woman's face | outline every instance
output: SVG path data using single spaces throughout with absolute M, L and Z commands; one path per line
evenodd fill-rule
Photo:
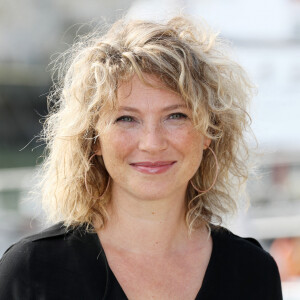
M 201 162 L 203 149 L 208 147 L 210 140 L 194 129 L 191 117 L 191 113 L 180 96 L 168 90 L 160 88 L 154 88 L 144 85 L 136 76 L 129 82 L 122 84 L 118 91 L 118 108 L 111 125 L 104 131 L 100 133 L 100 148 L 98 153 L 102 155 L 106 168 L 112 179 L 112 193 L 118 191 L 118 195 L 129 196 L 146 200 L 152 200 L 184 195 L 189 181 L 197 170 Z M 149 75 L 150 82 L 160 84 L 157 78 Z

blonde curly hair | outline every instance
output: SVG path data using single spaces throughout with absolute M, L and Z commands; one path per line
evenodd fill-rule
M 50 112 L 45 122 L 42 137 L 47 144 L 43 169 L 42 192 L 42 202 L 48 218 L 52 222 L 63 221 L 66 226 L 73 226 L 85 224 L 91 229 L 96 216 L 100 221 L 100 227 L 105 225 L 108 216 L 106 208 L 111 196 L 109 187 L 104 194 L 109 180 L 109 176 L 102 159 L 96 156 L 90 159 L 95 149 L 94 145 L 99 133 L 95 126 L 105 126 L 103 120 L 117 104 L 117 90 L 121 83 L 128 81 L 135 75 L 149 85 L 144 75 L 149 74 L 157 76 L 165 87 L 181 95 L 192 112 L 195 127 L 212 140 L 210 146 L 216 154 L 219 165 L 219 172 L 215 185 L 207 193 L 200 193 L 189 183 L 186 194 L 186 222 L 190 230 L 197 228 L 200 224 L 221 223 L 223 215 L 235 210 L 238 187 L 247 179 L 248 173 L 247 161 L 248 151 L 245 135 L 251 121 L 246 109 L 252 96 L 253 87 L 246 74 L 239 64 L 230 58 L 227 43 L 207 26 L 203 24 L 195 24 L 181 15 L 161 24 L 153 22 L 123 19 L 115 23 L 105 35 L 94 33 L 84 40 L 78 42 L 54 64 L 59 76 L 49 96 Z M 201 165 L 191 180 L 197 189 L 206 190 L 214 180 L 216 169 L 214 157 L 210 151 L 204 151 Z

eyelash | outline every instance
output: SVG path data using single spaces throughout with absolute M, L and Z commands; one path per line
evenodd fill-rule
M 130 121 L 126 121 L 123 119 L 128 118 L 129 118 L 133 121 L 134 120 L 133 117 L 125 115 L 123 116 L 122 116 L 118 118 L 117 118 L 115 122 L 120 122 L 118 121 L 127 122 L 132 122 Z
M 173 113 L 168 116 L 169 119 L 186 119 L 188 118 L 186 114 L 180 113 Z M 128 115 L 123 115 L 125 116 L 122 116 L 118 118 L 117 118 L 115 122 L 120 122 L 118 121 L 125 122 L 129 122 L 129 123 L 134 121 L 134 118 L 133 117 Z M 174 116 L 179 116 L 179 118 L 171 118 Z M 128 121 L 128 120 L 126 121 L 125 119 L 127 118 L 132 120 Z
M 169 118 L 175 115 L 176 116 L 177 115 L 181 117 L 179 118 L 174 118 L 177 119 L 183 119 L 181 118 L 186 119 L 188 118 L 186 114 L 182 113 L 171 113 L 173 114 L 169 115 Z

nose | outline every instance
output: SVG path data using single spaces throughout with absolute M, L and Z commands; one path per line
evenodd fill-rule
M 145 126 L 144 130 L 141 133 L 139 139 L 139 148 L 140 150 L 150 152 L 148 153 L 153 153 L 162 151 L 166 149 L 168 145 L 167 137 L 164 128 L 162 128 L 161 124 L 153 124 L 151 125 Z

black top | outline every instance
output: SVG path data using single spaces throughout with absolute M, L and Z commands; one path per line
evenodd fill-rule
M 63 225 L 60 223 L 40 233 L 23 239 L 9 248 L 4 254 L 0 262 L 0 300 L 7 300 L 21 299 L 26 300 L 36 300 L 63 300 L 70 299 L 74 300 L 127 299 L 125 294 L 108 265 L 105 254 L 96 233 L 86 233 L 82 227 L 67 231 Z M 212 229 L 213 248 L 210 260 L 204 278 L 202 286 L 196 298 L 198 300 L 217 300 L 221 299 L 240 300 L 282 300 L 281 285 L 277 265 L 269 254 L 263 250 L 258 242 L 253 239 L 238 237 L 222 227 Z

